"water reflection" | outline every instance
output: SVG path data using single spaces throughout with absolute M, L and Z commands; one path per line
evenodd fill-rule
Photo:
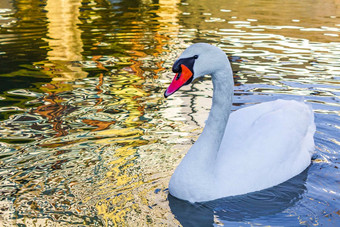
M 36 63 L 35 65 L 42 67 L 46 74 L 51 76 L 54 81 L 74 80 L 86 77 L 88 73 L 84 72 L 81 66 L 73 63 L 75 61 L 80 61 L 84 58 L 81 53 L 83 50 L 83 44 L 81 38 L 81 30 L 79 29 L 80 19 L 79 21 L 81 1 L 70 0 L 68 1 L 47 1 L 45 6 L 47 21 L 49 21 L 47 28 L 47 34 L 48 38 L 44 40 L 48 43 L 47 61 Z
M 275 216 L 275 214 L 282 212 L 295 205 L 298 201 L 302 199 L 304 195 L 308 169 L 297 176 L 281 184 L 271 188 L 257 192 L 251 193 L 244 195 L 229 197 L 208 202 L 194 204 L 174 198 L 170 194 L 168 198 L 171 210 L 183 226 L 212 226 L 215 222 L 217 218 L 219 223 L 220 222 L 227 225 L 238 223 L 246 223 L 251 220 L 259 224 L 262 217 Z M 297 225 L 299 224 L 297 220 L 290 220 L 290 223 L 285 222 L 286 225 Z M 270 219 L 272 220 L 266 220 L 265 224 L 277 224 L 275 218 Z
M 304 38 L 308 37 L 308 40 L 320 42 L 336 42 L 339 35 L 339 17 L 340 13 L 338 1 L 326 1 L 319 0 L 312 3 L 308 1 L 301 1 L 297 2 L 292 0 L 287 1 L 282 5 L 270 0 L 260 0 L 256 1 L 246 0 L 241 2 L 237 1 L 230 1 L 216 0 L 212 5 L 210 1 L 204 0 L 198 2 L 193 0 L 187 0 L 180 8 L 183 13 L 180 22 L 184 25 L 182 30 L 183 34 L 183 38 L 188 37 L 188 40 L 200 40 L 212 42 L 219 42 L 215 33 L 222 29 L 226 29 L 235 33 L 256 32 L 279 35 L 287 37 Z
M 243 224 L 264 223 L 268 220 L 277 225 L 284 223 L 302 224 L 335 223 L 338 209 L 336 176 L 339 142 L 337 137 L 339 117 L 338 81 L 340 72 L 338 2 L 285 2 L 285 10 L 274 1 L 219 1 L 212 3 L 204 0 L 196 1 L 163 0 L 159 1 L 133 1 L 75 0 L 59 1 L 17 0 L 12 2 L 2 0 L 0 14 L 0 148 L 0 225 L 109 225 L 179 225 L 198 221 L 191 218 L 192 207 L 187 208 L 175 199 L 168 196 L 167 185 L 172 172 L 201 131 L 210 108 L 212 87 L 209 79 L 202 80 L 165 101 L 162 96 L 164 89 L 172 78 L 171 67 L 174 60 L 192 42 L 204 41 L 220 46 L 230 57 L 235 76 L 235 96 L 233 110 L 257 103 L 281 98 L 292 99 L 306 99 L 315 109 L 318 131 L 316 138 L 318 155 L 308 172 L 308 180 L 294 180 L 285 186 L 256 194 L 196 205 L 194 209 L 210 215 L 205 221 L 216 224 L 239 222 Z M 259 197 L 273 202 L 270 209 L 254 209 L 248 204 L 257 204 Z M 189 214 L 182 218 L 181 213 Z

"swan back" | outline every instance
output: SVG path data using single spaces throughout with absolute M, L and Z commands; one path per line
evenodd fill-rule
M 292 100 L 278 100 L 270 102 L 266 102 L 236 111 L 231 114 L 221 144 L 216 161 L 215 177 L 217 176 L 217 182 L 225 182 L 225 184 L 220 186 L 224 191 L 220 193 L 225 195 L 227 190 L 230 195 L 242 194 L 274 186 L 287 180 L 302 172 L 310 164 L 312 155 L 315 151 L 313 138 L 315 130 L 314 116 L 311 108 L 304 103 Z M 235 184 L 228 184 L 233 181 Z

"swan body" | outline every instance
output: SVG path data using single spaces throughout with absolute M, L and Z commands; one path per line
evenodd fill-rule
M 173 81 L 165 93 L 166 97 L 177 91 L 180 87 L 197 78 L 207 74 L 211 75 L 214 88 L 212 107 L 207 121 L 202 133 L 183 159 L 170 179 L 169 188 L 169 193 L 180 199 L 196 202 L 207 201 L 229 196 L 238 195 L 261 190 L 277 185 L 297 175 L 309 166 L 314 152 L 314 142 L 313 138 L 315 130 L 313 110 L 305 103 L 292 100 L 278 100 L 259 104 L 244 108 L 230 113 L 233 93 L 233 82 L 232 71 L 228 60 L 223 51 L 212 45 L 199 43 L 191 45 L 174 64 L 173 71 L 177 73 Z

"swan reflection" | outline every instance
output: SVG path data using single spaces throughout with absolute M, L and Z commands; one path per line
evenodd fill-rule
M 305 183 L 306 183 L 308 168 L 305 171 L 291 179 L 283 183 L 271 188 L 243 195 L 228 197 L 207 202 L 197 203 L 192 203 L 175 198 L 169 194 L 168 197 L 170 207 L 177 220 L 184 226 L 212 226 L 215 222 L 215 217 L 222 222 L 242 222 L 256 219 L 265 216 L 273 215 L 281 212 L 290 207 L 294 206 L 296 202 L 300 200 L 306 189 Z

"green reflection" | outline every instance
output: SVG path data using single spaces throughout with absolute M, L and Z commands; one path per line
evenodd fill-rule
M 18 59 L 6 53 L 7 62 L 1 62 L 7 66 L 12 60 L 15 68 L 7 67 L 0 76 L 5 82 L 1 95 L 4 114 L 0 126 L 2 159 L 0 165 L 3 170 L 0 177 L 7 180 L 1 183 L 1 188 L 8 188 L 3 194 L 11 208 L 6 223 L 30 225 L 34 222 L 43 225 L 54 223 L 81 224 L 89 224 L 118 223 L 126 219 L 125 207 L 131 202 L 131 197 L 127 196 L 118 203 L 115 196 L 120 191 L 135 189 L 144 184 L 143 168 L 138 167 L 139 147 L 155 144 L 156 138 L 147 139 L 146 128 L 155 128 L 157 121 L 154 122 L 161 96 L 156 95 L 160 88 L 156 80 L 159 72 L 163 70 L 162 61 L 156 57 L 165 51 L 162 46 L 170 39 L 158 32 L 162 25 L 172 22 L 168 20 L 161 23 L 154 18 L 160 5 L 126 1 L 110 4 L 106 1 L 70 1 L 46 1 L 43 5 L 36 2 L 19 1 L 14 4 L 15 13 L 11 17 L 16 18 L 19 22 L 1 30 L 1 38 L 10 32 L 16 35 L 21 31 L 29 38 L 28 42 L 39 40 L 32 50 L 15 48 L 21 41 L 22 37 L 18 36 L 12 45 L 5 43 L 6 52 L 25 56 L 24 66 Z M 31 26 L 25 20 L 30 21 L 42 30 L 41 24 L 34 21 L 43 21 L 44 31 L 40 33 L 30 32 Z M 25 19 L 21 18 L 23 10 L 32 6 L 41 13 L 25 15 Z M 130 209 L 147 211 L 148 204 L 144 202 L 133 205 Z M 118 213 L 110 211 L 112 204 L 118 209 Z M 35 51 L 39 57 L 30 56 Z M 12 78 L 21 80 L 14 84 Z M 162 6 L 164 12 L 169 8 Z

